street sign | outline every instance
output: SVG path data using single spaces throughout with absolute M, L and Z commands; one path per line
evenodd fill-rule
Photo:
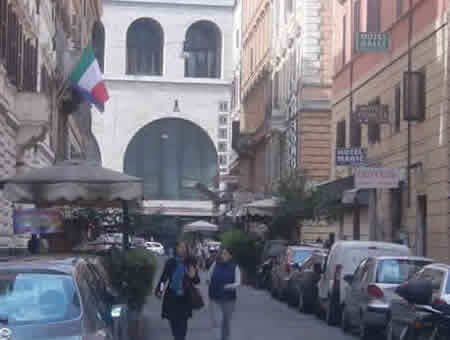
M 354 172 L 354 177 L 355 187 L 359 189 L 391 189 L 398 188 L 400 180 L 400 172 L 398 169 L 390 168 L 372 168 L 362 167 L 360 168 L 356 168 Z
M 357 32 L 356 37 L 356 52 L 387 52 L 389 49 L 389 35 L 386 33 Z
M 388 105 L 382 104 L 368 104 L 366 105 L 357 105 L 356 110 L 353 114 L 353 119 L 363 124 L 375 123 L 380 124 L 390 124 L 389 115 L 389 109 Z
M 363 148 L 336 148 L 336 166 L 358 166 L 362 164 L 367 162 L 367 150 Z

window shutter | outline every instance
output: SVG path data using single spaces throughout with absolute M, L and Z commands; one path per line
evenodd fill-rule
M 337 122 L 336 137 L 336 146 L 339 148 L 345 148 L 346 146 L 346 121 L 344 120 Z
M 344 66 L 346 62 L 346 29 L 347 31 L 346 24 L 346 15 L 343 16 L 342 27 L 342 62 Z
M 394 105 L 395 115 L 394 125 L 395 131 L 397 134 L 400 130 L 401 124 L 401 86 L 400 84 L 396 86 L 395 91 L 395 101 Z
M 0 58 L 4 60 L 6 57 L 7 35 L 8 29 L 8 9 L 7 0 L 0 0 Z
M 351 146 L 354 147 L 361 147 L 361 124 L 357 121 L 352 119 L 351 122 Z
M 354 8 L 353 13 L 354 17 L 353 18 L 354 21 L 353 26 L 353 38 L 352 36 L 354 50 L 356 50 L 356 41 L 357 35 L 361 30 L 361 2 L 362 1 L 358 0 L 354 3 Z
M 396 17 L 399 18 L 403 13 L 403 0 L 396 0 Z
M 371 1 L 367 1 L 367 32 L 380 32 L 381 28 L 381 24 L 380 22 L 381 18 L 380 7 L 380 0 L 369 0 Z

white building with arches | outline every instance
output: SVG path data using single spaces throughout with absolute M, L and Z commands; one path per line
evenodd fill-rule
M 231 85 L 233 74 L 232 48 L 233 40 L 233 0 L 104 0 L 103 28 L 99 27 L 93 43 L 98 56 L 104 66 L 104 74 L 110 97 L 103 114 L 95 113 L 93 119 L 93 130 L 98 142 L 103 166 L 122 171 L 145 178 L 145 196 L 149 206 L 181 207 L 190 210 L 187 214 L 204 209 L 209 212 L 208 204 L 200 201 L 207 199 L 192 187 L 197 180 L 210 187 L 217 181 L 218 173 L 227 171 L 231 146 L 231 120 L 230 113 Z

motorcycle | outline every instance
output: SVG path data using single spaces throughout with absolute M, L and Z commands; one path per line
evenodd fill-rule
M 273 259 L 269 258 L 260 265 L 257 271 L 257 280 L 258 288 L 263 289 L 270 289 L 272 263 Z
M 412 280 L 397 288 L 396 293 L 410 303 L 416 316 L 414 320 L 404 328 L 400 336 L 399 340 L 446 340 L 450 339 L 450 305 L 443 303 L 438 305 L 434 305 L 430 302 L 432 298 L 433 283 L 429 281 L 420 280 Z

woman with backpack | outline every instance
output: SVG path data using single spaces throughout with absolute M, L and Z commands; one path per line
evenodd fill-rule
M 231 325 L 232 315 L 234 311 L 237 298 L 236 289 L 241 285 L 241 273 L 239 268 L 232 258 L 232 250 L 229 248 L 224 248 L 220 255 L 210 269 L 209 274 L 209 294 L 210 302 L 209 306 L 214 330 L 217 340 L 229 340 L 231 335 Z
M 193 306 L 192 291 L 196 289 L 193 285 L 199 284 L 200 282 L 196 265 L 195 259 L 189 257 L 187 247 L 184 242 L 180 242 L 176 248 L 176 256 L 168 260 L 165 265 L 162 275 L 156 289 L 155 295 L 160 299 L 164 293 L 162 308 L 162 317 L 168 320 L 170 325 L 174 340 L 185 340 L 188 328 L 188 321 L 192 316 L 193 309 L 198 307 Z

